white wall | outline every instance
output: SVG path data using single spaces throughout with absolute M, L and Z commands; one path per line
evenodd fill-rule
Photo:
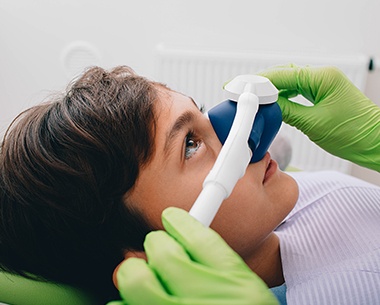
M 138 73 L 154 78 L 154 47 L 160 43 L 182 47 L 235 51 L 250 51 L 303 52 L 330 54 L 365 54 L 380 57 L 380 1 L 376 0 L 348 1 L 344 0 L 320 0 L 316 1 L 294 0 L 270 0 L 266 1 L 244 0 L 225 1 L 221 0 L 141 0 L 137 1 L 123 0 L 33 0 L 0 0 L 0 135 L 4 130 L 12 118 L 24 108 L 40 101 L 52 91 L 63 89 L 71 77 L 65 69 L 62 59 L 62 54 L 70 43 L 77 41 L 84 41 L 95 47 L 94 62 L 105 67 L 110 67 L 121 64 L 131 65 Z M 370 75 L 366 93 L 371 99 L 380 105 L 380 70 Z M 380 175 L 358 168 L 354 173 L 380 185 Z M 65 64 L 81 65 L 74 61 Z

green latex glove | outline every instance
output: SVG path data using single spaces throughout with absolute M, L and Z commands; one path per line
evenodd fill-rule
M 149 233 L 146 238 L 144 246 L 149 262 L 136 258 L 130 258 L 123 262 L 117 273 L 118 285 L 123 301 L 113 302 L 108 305 L 118 305 L 124 304 L 133 305 L 152 305 L 156 304 L 165 305 L 245 305 L 278 304 L 276 299 L 265 284 L 224 241 L 214 230 L 205 227 L 183 210 L 176 208 L 167 208 L 162 215 L 162 220 L 166 231 L 157 231 Z
M 358 164 L 365 167 L 380 171 L 380 108 L 366 97 L 341 71 L 333 67 L 299 67 L 295 65 L 289 65 L 269 69 L 259 74 L 270 79 L 280 91 L 278 103 L 282 111 L 284 121 L 302 131 L 315 143 L 330 153 Z M 299 94 L 303 96 L 315 105 L 310 107 L 292 102 L 288 99 Z

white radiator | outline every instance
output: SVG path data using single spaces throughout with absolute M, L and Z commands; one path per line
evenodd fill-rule
M 339 67 L 359 89 L 364 91 L 368 72 L 369 56 L 311 56 L 307 54 L 291 55 L 263 53 L 232 53 L 192 50 L 169 48 L 159 44 L 156 54 L 155 80 L 165 83 L 171 88 L 190 96 L 199 104 L 204 105 L 206 110 L 225 99 L 223 93 L 222 87 L 225 82 L 240 74 L 254 74 L 263 69 L 276 65 L 291 63 L 299 65 L 331 65 Z M 312 142 L 302 133 L 287 124 L 283 124 L 279 133 L 290 141 L 293 151 L 290 165 L 303 170 L 321 170 L 325 169 L 336 170 L 346 173 L 351 173 L 351 163 L 331 155 L 320 148 Z M 301 98 L 297 98 L 297 102 L 306 102 Z

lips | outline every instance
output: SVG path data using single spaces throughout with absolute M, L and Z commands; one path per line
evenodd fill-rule
M 276 161 L 272 159 L 269 153 L 267 153 L 265 157 L 266 160 L 267 158 L 267 166 L 264 177 L 263 182 L 264 183 L 266 183 L 273 175 L 277 170 L 278 169 L 278 165 Z

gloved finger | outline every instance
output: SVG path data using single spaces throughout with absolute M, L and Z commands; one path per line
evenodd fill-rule
M 299 93 L 295 90 L 281 89 L 283 90 L 279 91 L 279 97 L 284 97 L 288 99 L 291 98 L 295 97 L 299 95 Z
M 303 133 L 308 134 L 315 124 L 316 120 L 318 121 L 318 116 L 316 118 L 316 114 L 322 116 L 326 109 L 317 105 L 311 106 L 307 106 L 294 102 L 280 96 L 277 102 L 282 112 L 283 120 L 286 123 L 292 126 L 295 126 L 303 132 Z M 318 107 L 318 111 L 316 110 Z
M 319 122 L 320 117 L 325 117 L 324 113 L 329 110 L 318 106 L 320 105 L 309 106 L 305 106 L 301 104 L 291 101 L 286 98 L 280 96 L 277 102 L 281 110 L 282 114 L 283 121 L 288 124 L 295 127 L 300 130 L 305 134 L 313 141 L 319 140 L 318 139 L 319 130 L 313 130 L 315 124 Z
M 137 258 L 131 258 L 124 261 L 121 265 L 117 273 L 117 280 L 120 294 L 126 304 L 130 303 L 135 305 L 140 304 L 142 305 L 151 304 L 152 299 L 157 301 L 157 304 L 167 304 L 162 301 L 169 299 L 167 293 L 154 272 L 148 265 L 145 260 Z
M 333 73 L 341 73 L 339 70 L 333 67 L 319 67 L 305 66 L 301 67 L 293 64 L 274 67 L 264 71 L 260 72 L 260 75 L 264 76 L 270 79 L 273 84 L 275 85 L 278 90 L 289 90 L 297 92 L 316 105 L 325 95 L 325 91 L 331 88 L 331 81 L 337 81 Z
M 161 283 L 170 294 L 178 296 L 186 296 L 190 295 L 196 291 L 202 291 L 204 286 L 202 274 L 204 274 L 206 266 L 201 265 L 193 262 L 183 247 L 171 236 L 167 232 L 161 231 L 155 231 L 148 234 L 144 242 L 144 246 L 148 259 L 148 263 L 158 276 Z M 186 276 L 186 280 L 184 280 L 184 276 Z
M 301 119 L 303 122 L 308 114 L 308 110 L 310 109 L 310 106 L 305 106 L 296 102 L 291 101 L 286 98 L 279 96 L 278 100 L 277 102 L 281 110 L 283 119 L 284 122 L 289 124 L 293 126 L 299 124 Z
M 156 273 L 162 285 L 168 293 L 168 296 L 176 296 L 185 302 L 195 305 L 195 299 L 206 300 L 212 294 L 218 291 L 219 304 L 222 304 L 221 300 L 224 293 L 229 296 L 234 295 L 240 289 L 245 289 L 242 285 L 247 281 L 253 286 L 249 289 L 256 292 L 263 291 L 267 292 L 267 287 L 257 275 L 247 268 L 243 273 L 241 268 L 235 268 L 232 272 L 228 273 L 225 268 L 211 268 L 202 264 L 192 261 L 183 247 L 172 237 L 168 233 L 161 231 L 148 233 L 144 245 L 148 258 L 149 265 Z M 223 291 L 219 291 L 221 288 L 220 284 L 224 286 Z M 207 252 L 207 249 L 202 250 Z M 193 298 L 192 302 L 190 298 Z
M 298 82 L 297 80 L 300 67 L 294 64 L 287 64 L 289 65 L 284 65 L 272 67 L 266 70 L 262 71 L 257 74 L 268 78 L 275 86 L 279 90 L 285 89 L 298 91 Z
M 226 270 L 231 269 L 236 270 L 237 266 L 241 268 L 248 268 L 238 254 L 230 248 L 226 242 L 213 230 L 204 226 L 185 211 L 174 207 L 171 207 L 164 210 L 162 214 L 162 221 L 166 231 L 178 241 L 186 250 L 189 254 L 192 260 L 213 268 L 218 268 Z
M 132 257 L 136 258 L 140 258 L 145 260 L 146 262 L 147 258 L 145 252 L 141 251 L 140 251 L 131 250 L 126 253 L 125 258 L 126 259 L 132 258 Z M 118 288 L 117 275 L 117 273 L 120 267 L 123 263 L 124 261 L 120 263 L 114 270 L 112 278 L 114 284 L 116 288 Z

